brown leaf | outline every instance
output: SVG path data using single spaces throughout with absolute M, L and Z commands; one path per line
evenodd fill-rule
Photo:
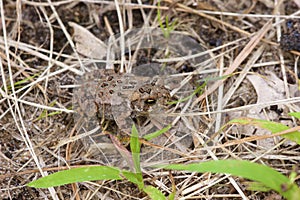
M 76 48 L 79 53 L 87 57 L 93 58 L 100 59 L 104 58 L 106 56 L 106 52 L 107 46 L 104 42 L 96 37 L 85 28 L 75 23 L 69 21 L 69 25 L 74 29 L 74 32 L 73 37 L 76 44 Z

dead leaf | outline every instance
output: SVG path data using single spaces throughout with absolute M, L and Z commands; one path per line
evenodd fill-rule
M 248 75 L 247 78 L 252 84 L 255 89 L 257 96 L 257 104 L 262 104 L 268 102 L 276 101 L 278 100 L 282 100 L 286 98 L 286 94 L 284 84 L 284 82 L 280 79 L 274 73 L 270 71 L 266 71 L 267 75 L 267 76 L 252 75 Z M 249 110 L 249 115 L 248 113 L 247 117 L 259 119 L 274 120 L 278 120 L 279 116 L 276 112 L 267 112 L 267 117 L 265 116 L 266 112 L 262 112 L 262 110 L 267 106 L 257 106 Z M 269 139 L 257 141 L 258 145 L 260 145 L 266 147 L 271 147 L 275 144 L 272 138 Z M 269 132 L 265 130 L 262 129 L 256 133 L 258 133 L 258 135 L 265 135 L 269 134 Z M 284 109 L 284 106 L 280 105 L 278 105 L 278 109 Z
M 294 2 L 298 7 L 299 9 L 300 7 L 300 0 L 294 0 Z
M 265 77 L 257 75 L 249 75 L 248 74 L 247 79 L 251 82 L 255 89 L 257 94 L 257 103 L 262 103 L 274 101 L 282 99 L 286 98 L 285 97 L 285 92 L 284 85 L 283 81 L 276 76 L 273 72 L 267 71 L 265 71 L 269 74 Z
M 73 37 L 76 44 L 76 48 L 79 53 L 85 56 L 90 58 L 101 59 L 105 57 L 106 55 L 107 46 L 103 41 L 96 37 L 85 28 L 75 23 L 69 21 L 69 25 L 74 29 L 74 33 Z

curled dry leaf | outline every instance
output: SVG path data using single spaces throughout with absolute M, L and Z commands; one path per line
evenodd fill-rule
M 300 9 L 300 0 L 294 0 L 294 2 Z
M 257 95 L 257 103 L 260 104 L 273 101 L 282 100 L 286 98 L 286 94 L 284 84 L 284 82 L 276 76 L 273 72 L 269 71 L 266 71 L 267 75 L 267 76 L 264 77 L 256 75 L 248 75 L 247 77 L 254 87 Z M 267 106 L 257 106 L 250 111 L 247 117 L 261 119 L 278 120 L 279 116 L 275 112 L 262 112 L 262 109 L 266 107 Z M 272 147 L 274 142 L 273 139 L 269 138 L 271 139 L 261 140 L 263 141 L 258 141 L 258 144 L 265 147 Z M 293 97 L 293 88 L 297 85 L 289 85 L 290 92 Z M 270 133 L 266 130 L 261 130 L 260 134 L 267 134 Z M 284 106 L 280 105 L 278 105 L 278 109 L 282 109 L 284 112 Z M 265 116 L 266 113 L 268 114 L 268 117 Z
M 74 40 L 76 44 L 76 48 L 79 53 L 87 57 L 99 59 L 103 58 L 107 55 L 106 54 L 107 45 L 102 41 L 98 38 L 96 37 L 85 28 L 75 23 L 69 21 L 69 25 L 74 29 Z
M 286 98 L 286 93 L 284 85 L 284 82 L 276 76 L 276 74 L 270 71 L 266 71 L 267 75 L 264 77 L 256 75 L 248 75 L 247 77 L 254 87 L 258 97 L 257 102 L 258 104 L 275 101 L 278 100 L 282 100 Z M 298 88 L 297 90 L 297 85 L 293 85 L 290 84 L 288 85 L 289 89 L 289 93 L 291 97 L 296 97 Z M 258 114 L 262 108 L 263 107 L 256 107 Z
M 266 71 L 266 76 L 254 75 L 248 75 L 247 78 L 250 81 L 254 88 L 257 96 L 257 106 L 253 107 L 245 112 L 233 112 L 229 114 L 229 118 L 232 119 L 243 117 L 254 119 L 259 119 L 275 121 L 279 121 L 281 115 L 287 115 L 288 109 L 284 106 L 279 104 L 275 106 L 276 110 L 271 110 L 271 102 L 273 102 L 286 99 L 286 94 L 284 84 L 282 80 L 277 77 L 275 73 L 270 71 Z M 254 131 L 256 135 L 269 135 L 271 131 L 260 128 L 259 127 L 259 131 L 255 131 L 258 127 L 251 126 L 241 126 L 237 128 L 239 132 L 247 136 L 253 136 Z M 271 148 L 275 145 L 273 137 L 266 139 L 257 141 L 257 145 L 267 148 Z M 296 97 L 297 93 L 297 85 L 292 85 L 288 84 L 289 92 L 291 97 Z M 292 126 L 291 121 L 284 120 L 279 122 L 289 126 Z M 281 109 L 282 114 L 276 111 L 280 111 Z

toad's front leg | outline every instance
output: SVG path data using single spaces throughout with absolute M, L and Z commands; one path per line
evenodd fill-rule
M 132 110 L 129 105 L 128 102 L 129 101 L 123 101 L 123 102 L 117 105 L 112 105 L 112 111 L 113 117 L 117 125 L 119 130 L 124 133 L 128 135 L 132 134 L 131 133 L 131 130 L 134 123 L 133 119 L 131 117 Z

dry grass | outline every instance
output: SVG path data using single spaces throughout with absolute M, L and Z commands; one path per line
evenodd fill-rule
M 90 1 L 81 2 L 73 1 L 48 2 L 41 3 L 24 0 L 25 1 L 0 1 L 0 29 L 2 34 L 0 38 L 0 173 L 0 199 L 7 199 L 147 199 L 146 195 L 126 181 L 100 181 L 96 183 L 88 182 L 47 189 L 26 188 L 25 184 L 41 176 L 73 166 L 92 164 L 103 164 L 93 152 L 89 152 L 81 138 L 89 134 L 81 135 L 76 131 L 77 121 L 73 121 L 72 98 L 76 77 L 91 69 L 94 62 L 106 62 L 100 58 L 87 58 L 78 53 L 74 42 L 73 33 L 68 23 L 73 22 L 86 28 L 97 37 L 104 41 L 116 33 L 120 34 L 121 52 L 125 52 L 125 30 L 143 27 L 160 27 L 156 15 L 158 6 L 151 1 L 146 4 L 139 0 L 135 2 L 105 1 L 98 2 Z M 204 70 L 200 68 L 193 73 L 227 77 L 208 84 L 204 93 L 186 104 L 180 113 L 171 114 L 175 117 L 172 123 L 175 127 L 180 122 L 186 128 L 182 137 L 173 138 L 169 135 L 176 148 L 163 147 L 181 156 L 155 162 L 169 162 L 184 163 L 233 158 L 253 161 L 267 165 L 288 176 L 294 165 L 300 165 L 299 146 L 273 136 L 261 143 L 267 132 L 251 127 L 238 127 L 234 126 L 219 132 L 220 127 L 231 119 L 238 117 L 255 117 L 285 123 L 294 128 L 300 123 L 286 114 L 290 112 L 300 112 L 300 96 L 297 90 L 299 67 L 298 58 L 299 52 L 285 52 L 280 49 L 278 42 L 282 33 L 286 30 L 285 21 L 290 18 L 299 18 L 299 1 L 273 1 L 269 0 L 243 1 L 229 0 L 225 2 L 217 0 L 199 1 L 179 1 L 167 0 L 162 2 L 160 7 L 163 19 L 167 14 L 171 20 L 177 20 L 176 31 L 189 35 L 201 43 L 207 50 L 210 56 L 212 67 Z M 202 174 L 163 171 L 147 168 L 155 163 L 143 162 L 145 183 L 157 187 L 167 195 L 172 191 L 172 186 L 176 186 L 176 199 L 238 199 L 270 199 L 281 198 L 272 193 L 255 193 L 245 189 L 246 181 L 226 175 Z M 249 75 L 268 80 L 276 85 L 265 89 L 265 93 L 275 90 L 275 97 L 258 92 L 257 85 Z M 187 150 L 178 152 L 182 147 L 185 136 L 194 144 Z M 126 58 L 122 56 L 120 62 L 121 69 L 126 69 Z M 251 137 L 251 141 L 243 138 Z

